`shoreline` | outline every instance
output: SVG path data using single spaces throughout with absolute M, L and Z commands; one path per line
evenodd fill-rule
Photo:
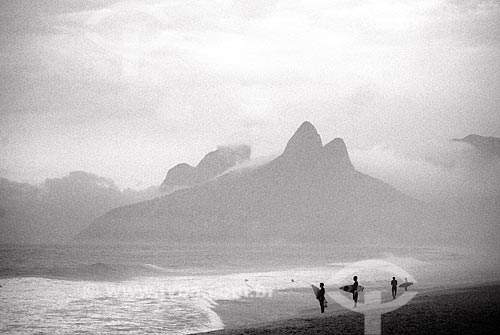
M 235 301 L 218 301 L 215 311 L 223 321 L 226 328 L 200 334 L 220 335 L 257 334 L 331 334 L 335 333 L 348 334 L 364 334 L 364 315 L 346 309 L 327 297 L 329 305 L 324 314 L 320 314 L 318 302 L 312 296 L 311 290 L 306 288 L 279 290 L 272 297 L 258 298 L 246 298 Z M 440 287 L 419 290 L 417 296 L 406 305 L 382 316 L 382 334 L 495 334 L 500 333 L 500 281 L 483 283 L 479 286 L 463 285 L 455 285 L 446 288 Z

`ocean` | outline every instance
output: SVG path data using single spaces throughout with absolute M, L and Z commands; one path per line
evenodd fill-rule
M 339 285 L 350 284 L 352 274 L 358 275 L 360 283 L 368 290 L 379 289 L 388 283 L 394 274 L 401 283 L 407 274 L 414 282 L 413 289 L 450 287 L 456 285 L 479 285 L 496 281 L 500 278 L 499 256 L 494 257 L 464 249 L 428 247 L 371 247 L 286 244 L 275 243 L 270 245 L 115 245 L 111 246 L 79 245 L 1 245 L 0 251 L 0 332 L 10 334 L 44 333 L 49 334 L 129 334 L 140 333 L 187 334 L 224 328 L 223 321 L 214 309 L 219 301 L 235 301 L 242 298 L 258 299 L 271 296 L 279 290 L 309 287 L 313 283 L 325 282 L 327 289 L 334 289 Z M 369 259 L 375 266 L 365 267 Z M 384 268 L 388 264 L 396 266 Z

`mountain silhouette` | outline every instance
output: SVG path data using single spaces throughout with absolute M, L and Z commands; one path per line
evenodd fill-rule
M 250 159 L 251 149 L 248 145 L 241 145 L 232 147 L 226 146 L 222 146 L 204 156 L 195 168 L 187 163 L 182 163 L 175 166 L 169 170 L 166 177 L 160 187 L 160 192 L 165 193 L 169 193 L 175 190 L 183 188 L 190 187 L 203 183 L 225 172 L 237 164 Z
M 407 196 L 385 183 L 355 170 L 343 139 L 337 138 L 323 146 L 321 138 L 311 122 L 304 122 L 293 135 L 280 156 L 263 166 L 232 171 L 206 182 L 187 189 L 179 190 L 160 198 L 114 209 L 99 218 L 77 236 L 76 240 L 111 240 L 134 241 L 142 240 L 181 241 L 326 241 L 338 243 L 404 243 L 420 239 L 429 242 L 435 237 L 429 208 L 423 203 Z
M 12 181 L 5 178 L 0 178 L 0 243 L 12 244 L 19 243 L 57 243 L 66 242 L 101 215 L 116 207 L 138 202 L 153 198 L 158 194 L 158 186 L 138 191 L 128 189 L 120 191 L 113 181 L 88 172 L 80 171 L 74 171 L 60 178 L 48 178 L 42 184 L 34 185 Z
M 500 138 L 494 137 L 487 137 L 474 134 L 471 134 L 461 139 L 452 139 L 452 141 L 459 142 L 467 143 L 475 147 L 480 151 L 486 154 L 493 155 L 497 157 L 495 158 L 500 158 Z

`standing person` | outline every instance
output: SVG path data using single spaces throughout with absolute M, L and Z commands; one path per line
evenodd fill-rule
M 358 285 L 357 276 L 354 276 L 353 278 L 354 282 L 352 286 L 352 290 L 354 303 L 354 307 L 357 307 L 358 293 Z
M 395 277 L 391 277 L 393 278 L 391 282 L 392 290 L 392 295 L 393 299 L 396 299 L 397 291 L 397 279 L 396 281 Z
M 404 287 L 406 292 L 408 290 L 408 286 L 409 286 L 407 278 L 405 276 L 405 283 L 407 283 Z
M 325 303 L 325 294 L 324 283 L 320 283 L 320 289 L 318 293 L 317 299 L 319 300 L 321 311 L 321 313 L 324 313 Z

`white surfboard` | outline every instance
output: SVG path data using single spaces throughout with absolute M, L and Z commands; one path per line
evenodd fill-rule
M 318 299 L 319 295 L 320 288 L 312 284 L 311 285 L 312 289 L 317 299 Z
M 320 288 L 312 284 L 311 285 L 312 289 L 316 297 L 316 299 L 318 299 L 320 290 Z M 326 299 L 324 301 L 324 307 L 326 308 L 328 307 L 328 303 Z
M 353 285 L 347 285 L 340 287 L 340 289 L 346 292 L 353 293 Z M 358 285 L 358 289 L 357 290 L 358 292 L 362 292 L 364 289 L 364 287 L 360 285 Z

